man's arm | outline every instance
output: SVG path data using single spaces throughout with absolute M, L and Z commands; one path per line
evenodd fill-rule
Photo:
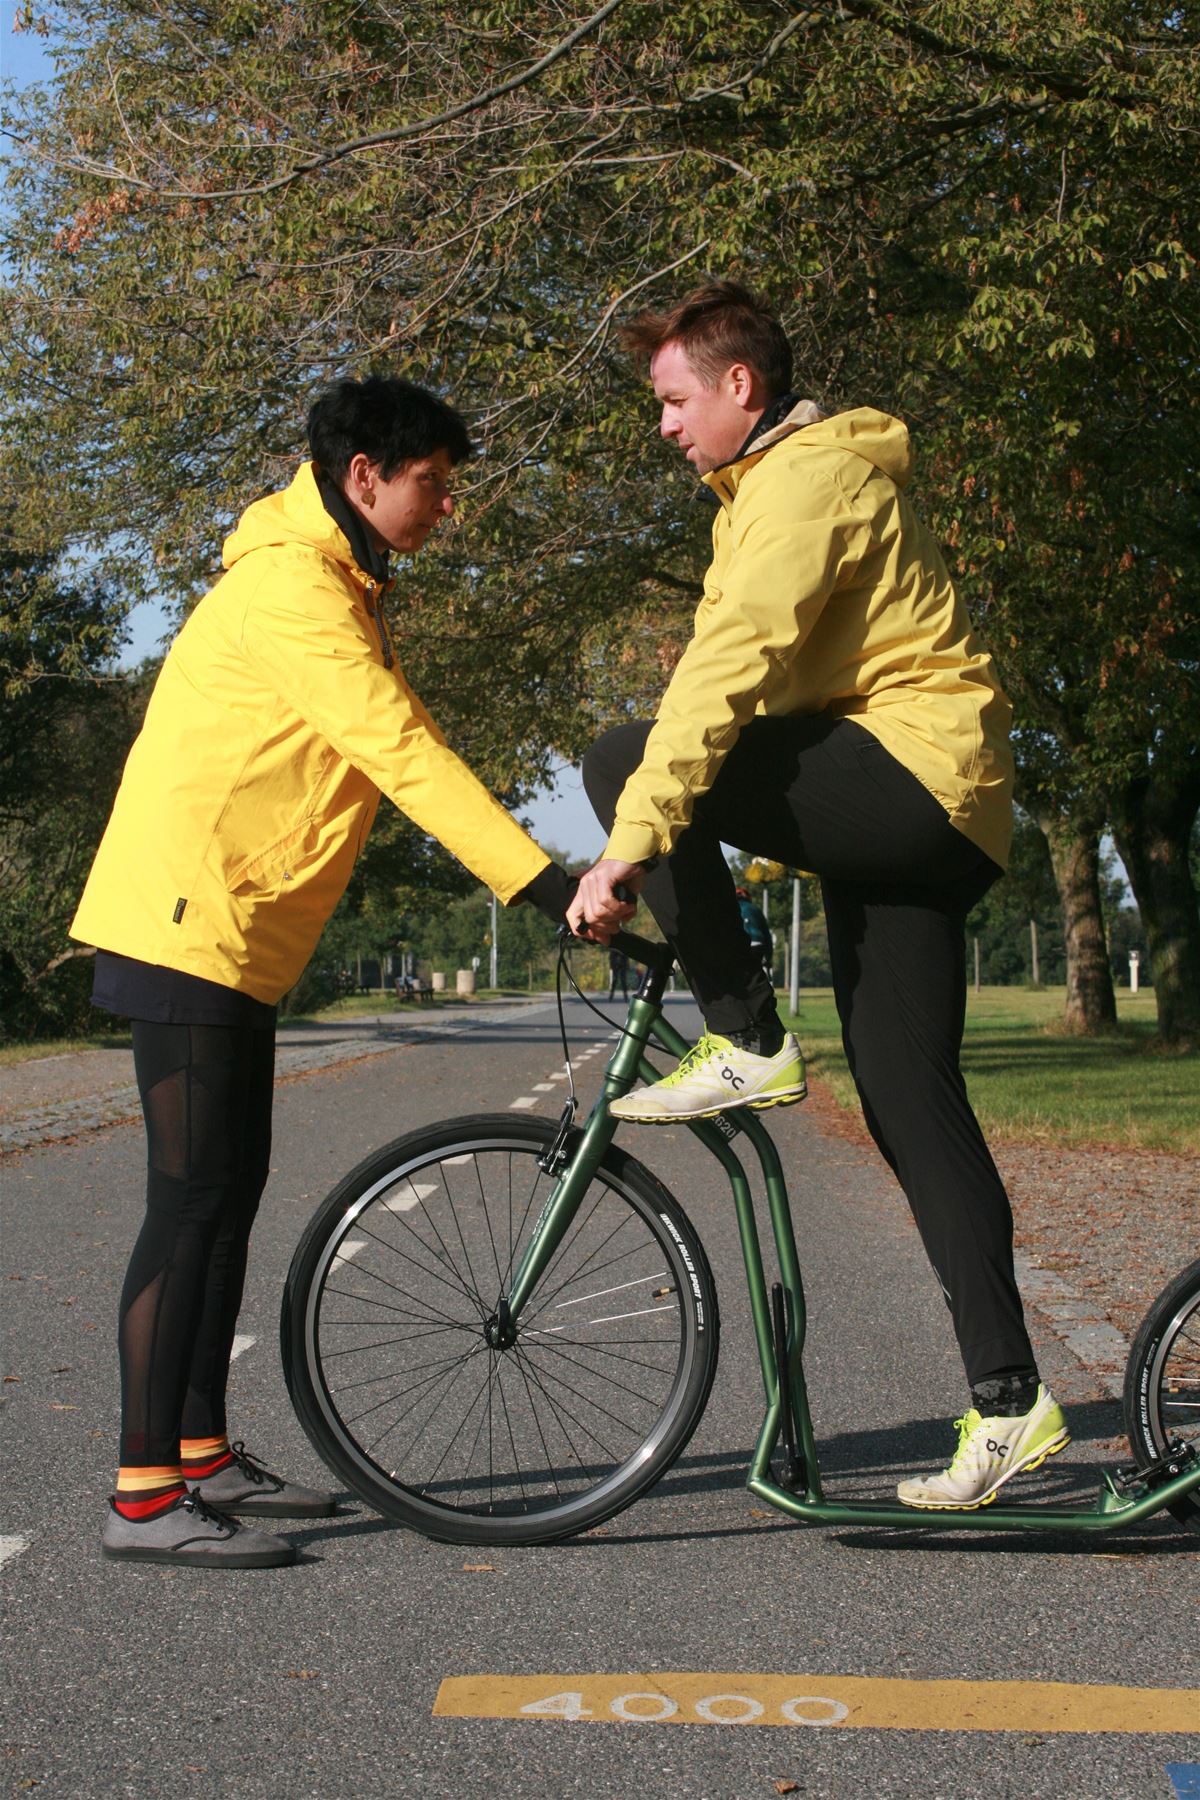
M 641 763 L 621 794 L 604 857 L 629 863 L 668 853 L 689 821 L 695 800 L 709 789 L 742 728 L 785 675 L 830 598 L 869 547 L 870 530 L 847 495 L 823 474 L 799 481 L 789 460 L 782 458 L 773 473 L 769 457 L 745 478 L 728 525 L 733 536 L 719 599 L 700 611 L 696 630 L 665 693 Z

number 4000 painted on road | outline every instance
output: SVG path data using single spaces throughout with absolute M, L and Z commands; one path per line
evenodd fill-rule
M 750 1696 L 738 1694 L 716 1694 L 692 1701 L 688 1708 L 698 1719 L 715 1724 L 748 1724 L 763 1718 L 765 1706 Z M 612 1697 L 607 1706 L 612 1717 L 633 1722 L 658 1722 L 680 1717 L 680 1703 L 659 1692 L 633 1692 Z M 809 1726 L 839 1725 L 848 1715 L 850 1709 L 841 1702 L 819 1695 L 794 1696 L 779 1703 L 779 1711 L 788 1723 Z M 567 1691 L 525 1704 L 519 1709 L 522 1714 L 556 1717 L 571 1720 L 594 1718 L 595 1713 L 585 1705 L 582 1691 Z

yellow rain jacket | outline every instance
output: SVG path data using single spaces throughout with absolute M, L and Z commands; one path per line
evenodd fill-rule
M 189 616 L 164 663 L 71 929 L 73 936 L 100 948 L 202 977 L 272 1004 L 295 983 L 344 889 L 373 820 L 381 791 L 507 902 L 547 866 L 549 859 L 455 755 L 397 667 L 386 668 L 378 587 L 355 564 L 347 539 L 323 506 L 311 465 L 305 463 L 287 490 L 250 505 L 224 546 L 225 574 Z
M 660 705 L 641 765 L 623 790 L 605 855 L 632 862 L 668 852 L 688 823 L 695 800 L 710 788 L 726 755 L 751 717 L 825 713 L 854 719 L 926 785 L 956 827 L 1003 868 L 1011 844 L 1013 763 L 1008 743 L 1011 711 L 992 662 L 974 633 L 934 540 L 903 494 L 912 466 L 907 430 L 898 420 L 866 407 L 824 419 L 804 401 L 745 455 L 703 477 L 722 503 L 713 528 L 713 556 L 690 640 Z

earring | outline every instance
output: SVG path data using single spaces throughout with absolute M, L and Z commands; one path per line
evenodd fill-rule
M 369 509 L 374 507 L 375 501 L 375 494 L 373 489 L 368 488 L 363 490 L 362 497 L 364 505 Z

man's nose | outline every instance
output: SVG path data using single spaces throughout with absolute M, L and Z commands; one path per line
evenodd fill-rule
M 660 422 L 660 435 L 668 439 L 678 435 L 681 428 L 678 418 L 674 416 L 670 409 L 664 408 Z
M 454 508 L 454 502 L 453 497 L 450 493 L 446 493 L 442 496 L 440 509 L 445 516 L 449 517 L 453 514 Z

